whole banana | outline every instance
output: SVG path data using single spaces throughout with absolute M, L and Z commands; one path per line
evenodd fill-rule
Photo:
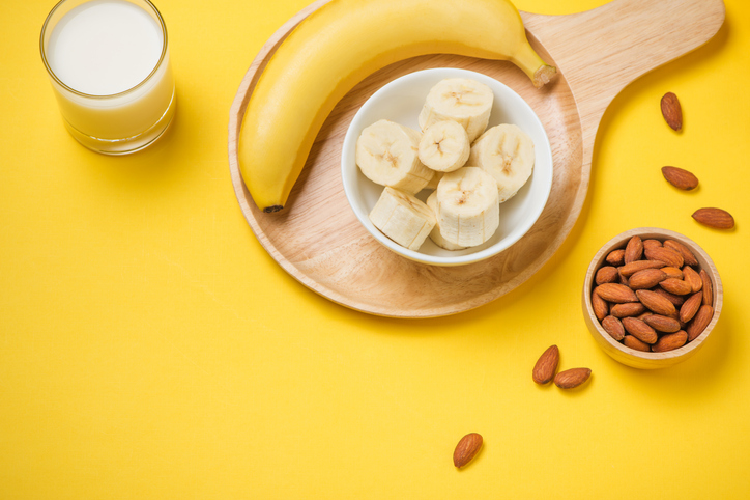
M 243 119 L 239 145 L 239 158 L 242 177 L 255 202 L 264 213 L 276 212 L 283 208 L 294 184 L 307 159 L 313 143 L 325 119 L 347 91 L 370 74 L 391 63 L 415 56 L 439 53 L 512 61 L 522 69 L 537 87 L 543 86 L 555 73 L 555 68 L 546 64 L 528 43 L 521 18 L 515 6 L 508 0 L 332 0 L 319 8 L 293 30 L 271 58 L 262 73 L 253 92 Z

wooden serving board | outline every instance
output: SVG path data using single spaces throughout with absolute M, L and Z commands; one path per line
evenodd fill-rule
M 484 60 L 443 54 L 409 59 L 385 67 L 354 87 L 327 118 L 284 211 L 273 215 L 260 212 L 243 183 L 238 165 L 238 140 L 243 116 L 255 85 L 267 62 L 286 36 L 300 21 L 329 0 L 319 0 L 296 14 L 269 39 L 251 65 L 238 90 L 231 109 L 229 127 L 229 160 L 232 183 L 242 212 L 263 247 L 291 276 L 326 298 L 356 310 L 393 317 L 430 317 L 462 312 L 487 303 L 511 291 L 538 271 L 562 244 L 577 221 L 586 195 L 596 134 L 604 112 L 615 96 L 629 83 L 649 71 L 706 43 L 720 29 L 725 16 L 723 0 L 615 0 L 598 8 L 566 16 L 550 16 L 521 12 L 531 46 L 548 62 L 558 67 L 559 76 L 542 90 L 533 87 L 526 76 L 511 62 Z M 458 67 L 492 76 L 520 94 L 542 120 L 552 145 L 554 177 L 551 193 L 542 216 L 526 235 L 512 247 L 488 260 L 460 267 L 434 267 L 408 260 L 382 247 L 357 221 L 344 195 L 340 171 L 340 154 L 347 127 L 359 107 L 381 86 L 405 74 L 433 67 Z

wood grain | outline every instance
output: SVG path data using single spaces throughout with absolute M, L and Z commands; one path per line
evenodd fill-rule
M 429 317 L 455 313 L 481 306 L 511 291 L 538 271 L 562 244 L 578 218 L 586 195 L 596 133 L 603 113 L 616 94 L 635 78 L 707 41 L 723 23 L 724 9 L 721 0 L 672 0 L 660 2 L 617 0 L 596 9 L 567 16 L 544 16 L 522 12 L 530 43 L 544 59 L 558 67 L 561 74 L 549 85 L 540 90 L 533 87 L 523 73 L 512 63 L 440 54 L 409 59 L 383 68 L 355 86 L 330 114 L 316 140 L 307 163 L 292 192 L 285 211 L 275 214 L 261 214 L 243 183 L 238 167 L 237 148 L 242 119 L 257 79 L 268 60 L 292 28 L 328 0 L 319 0 L 295 15 L 268 40 L 255 59 L 241 83 L 230 112 L 229 133 L 229 160 L 232 183 L 242 212 L 262 246 L 290 275 L 322 296 L 345 306 L 373 314 L 400 317 Z M 346 200 L 340 176 L 340 152 L 348 125 L 358 108 L 381 86 L 405 74 L 433 67 L 457 67 L 486 74 L 506 84 L 522 96 L 541 119 L 551 142 L 554 174 L 551 194 L 541 218 L 517 244 L 488 260 L 461 267 L 434 267 L 410 261 L 382 247 L 357 221 Z

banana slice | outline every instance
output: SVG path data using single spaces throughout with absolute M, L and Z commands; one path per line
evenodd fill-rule
M 455 245 L 466 247 L 477 246 L 489 240 L 499 225 L 499 214 L 498 191 L 493 177 L 479 167 L 469 166 L 444 174 L 437 188 L 438 215 L 437 220 L 441 235 L 445 240 Z
M 429 234 L 429 237 L 437 246 L 447 250 L 461 250 L 465 248 L 451 243 L 444 239 L 441 234 L 439 226 L 437 222 Z M 426 202 L 427 206 L 431 209 L 437 218 L 438 209 L 437 192 L 433 192 L 427 199 Z
M 355 161 L 357 165 L 366 176 L 377 184 L 394 188 L 413 194 L 422 190 L 430 181 L 434 173 L 419 160 L 418 152 L 421 134 L 390 120 L 381 119 L 365 129 L 356 141 Z
M 411 250 L 418 250 L 422 245 L 437 222 L 432 211 L 426 204 L 409 193 L 386 187 L 370 213 L 369 217 L 373 224 L 389 238 L 399 244 Z
M 437 121 L 452 119 L 461 124 L 466 131 L 470 144 L 486 130 L 493 102 L 493 93 L 489 87 L 474 80 L 458 78 L 453 79 L 445 79 L 437 83 L 428 93 L 425 104 L 420 114 L 419 121 L 421 129 L 425 131 Z
M 535 161 L 535 150 L 533 142 L 520 128 L 513 124 L 501 124 L 486 131 L 471 147 L 469 163 L 479 166 L 494 177 L 498 186 L 499 201 L 503 202 L 514 196 L 517 192 L 528 180 L 532 172 Z
M 468 159 L 470 152 L 470 145 L 467 133 L 461 125 L 454 120 L 440 120 L 429 126 L 425 131 L 419 145 L 419 157 L 422 163 L 433 170 L 443 172 L 448 172 L 456 170 L 463 166 Z

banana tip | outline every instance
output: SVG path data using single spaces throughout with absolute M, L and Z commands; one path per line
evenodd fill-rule
M 557 67 L 545 64 L 540 67 L 534 74 L 533 83 L 535 87 L 540 88 L 551 81 L 557 72 L 556 68 Z
M 283 207 L 284 206 L 276 204 L 278 205 L 274 205 L 268 206 L 263 208 L 263 213 L 273 213 L 281 211 Z

